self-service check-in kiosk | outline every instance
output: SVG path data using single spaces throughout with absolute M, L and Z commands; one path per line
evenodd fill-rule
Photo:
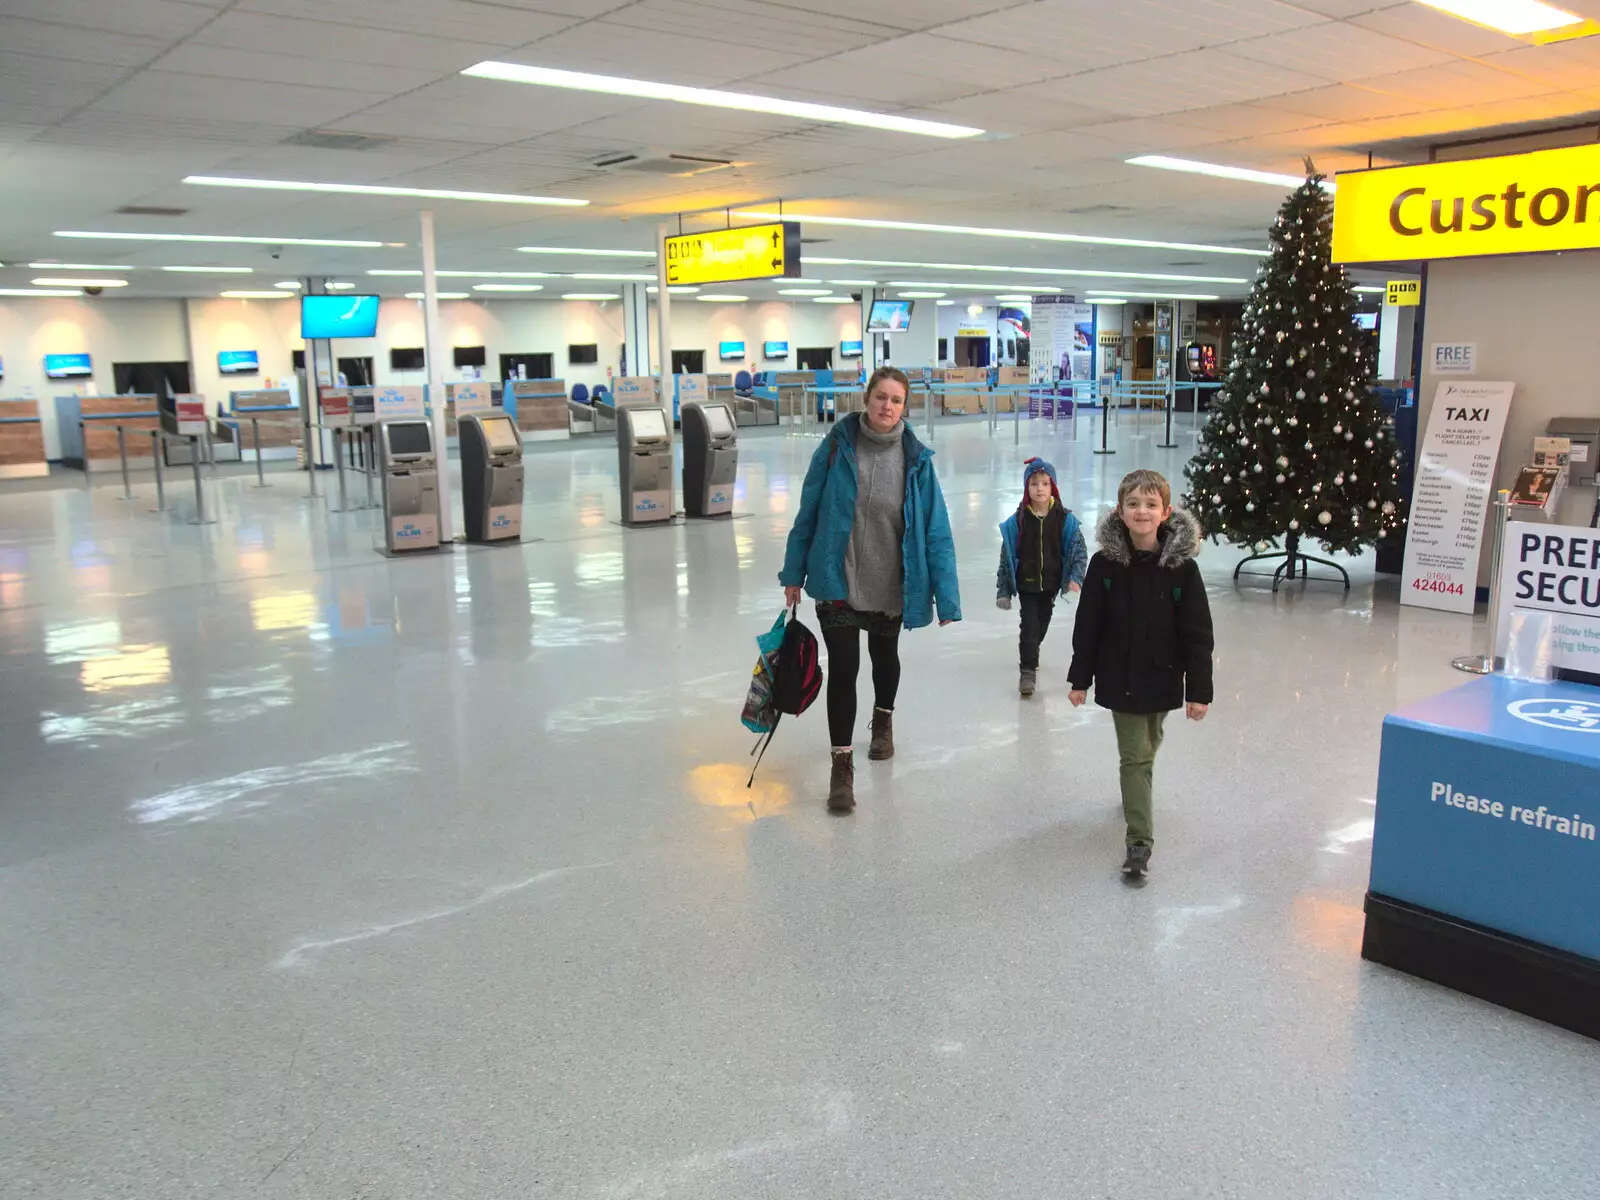
M 514 421 L 507 414 L 461 414 L 458 425 L 466 540 L 472 543 L 520 539 L 524 482 L 523 447 L 520 433 Z
M 681 417 L 683 436 L 683 489 L 685 509 L 689 517 L 716 517 L 731 515 L 735 480 L 737 473 L 737 427 L 733 411 L 724 403 L 691 403 L 682 404 Z
M 673 516 L 671 503 L 673 458 L 671 434 L 665 409 L 653 404 L 617 408 L 617 419 L 622 519 L 625 525 L 649 524 L 670 520 Z
M 430 424 L 422 420 L 396 420 L 381 423 L 376 427 L 382 480 L 382 502 L 386 551 L 392 553 L 438 548 L 439 544 L 439 506 L 437 462 Z

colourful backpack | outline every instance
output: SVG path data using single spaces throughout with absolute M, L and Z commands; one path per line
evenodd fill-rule
M 800 715 L 814 703 L 822 689 L 823 679 L 817 639 L 792 608 L 780 617 L 768 634 L 758 639 L 762 654 L 755 671 L 743 719 L 747 727 L 766 736 L 751 750 L 757 760 L 747 785 L 752 787 L 756 771 L 783 715 Z M 781 625 L 782 633 L 775 653 L 768 653 L 768 646 Z M 757 702 L 754 714 L 751 702 Z

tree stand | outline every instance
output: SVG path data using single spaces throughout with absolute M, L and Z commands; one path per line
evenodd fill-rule
M 1299 549 L 1300 533 L 1294 530 L 1286 535 L 1285 548 L 1253 554 L 1240 562 L 1234 571 L 1234 581 L 1238 580 L 1241 575 L 1267 577 L 1265 572 L 1243 571 L 1243 567 L 1251 562 L 1284 559 L 1272 575 L 1274 593 L 1278 592 L 1282 582 L 1297 580 L 1304 582 L 1336 582 L 1332 578 L 1325 576 L 1314 578 L 1309 574 L 1309 565 L 1314 564 L 1330 568 L 1338 572 L 1346 592 L 1350 591 L 1351 583 L 1348 573 L 1342 566 L 1328 559 L 1301 553 Z

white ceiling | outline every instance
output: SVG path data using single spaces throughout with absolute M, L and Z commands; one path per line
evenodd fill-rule
M 366 280 L 370 267 L 418 267 L 416 201 L 222 190 L 181 185 L 184 174 L 203 173 L 553 194 L 591 200 L 583 211 L 437 202 L 441 267 L 477 270 L 606 270 L 617 262 L 517 255 L 518 244 L 649 248 L 657 221 L 681 212 L 782 200 L 798 212 L 1260 247 L 1282 194 L 1272 188 L 1129 167 L 1132 154 L 1166 153 L 1292 173 L 1310 153 L 1325 172 L 1394 159 L 1405 148 L 1479 129 L 1593 118 L 1600 106 L 1600 37 L 1536 48 L 1405 0 L 883 0 L 298 0 L 0 0 L 0 262 L 0 287 L 24 286 L 40 272 L 13 265 L 44 259 L 135 266 L 123 295 L 199 295 L 317 272 L 373 283 L 387 293 L 416 288 L 416 281 Z M 961 142 L 465 78 L 460 69 L 487 58 L 741 90 L 981 125 L 992 137 Z M 1253 260 L 1211 255 L 809 225 L 810 254 L 835 257 L 1249 276 Z M 265 247 L 71 241 L 51 236 L 57 228 L 375 239 L 409 244 L 382 250 L 287 249 L 274 261 Z M 674 152 L 736 160 L 738 168 L 688 179 L 593 168 L 594 160 L 619 151 Z M 327 151 L 283 144 L 309 128 L 388 138 L 371 151 Z M 943 279 L 948 271 L 813 265 L 810 278 Z M 250 265 L 253 277 L 175 276 L 148 269 L 164 264 Z M 129 203 L 189 209 L 176 218 L 117 215 Z M 1059 287 L 1161 288 L 1163 284 L 1054 278 Z M 1562 0 L 1570 10 L 1600 19 L 1600 0 Z M 1181 289 L 1241 296 L 1242 284 Z M 738 285 L 745 294 L 768 295 L 777 285 Z

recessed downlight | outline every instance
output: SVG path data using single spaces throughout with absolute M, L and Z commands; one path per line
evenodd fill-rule
M 120 241 L 183 242 L 222 244 L 285 245 L 354 248 L 382 248 L 387 244 L 370 240 L 293 238 L 232 235 L 100 231 L 54 231 L 53 236 L 72 239 Z
M 501 293 L 526 293 L 542 291 L 544 285 L 534 284 L 488 283 L 474 285 L 472 290 L 476 292 Z
M 620 295 L 611 293 L 565 293 L 562 298 L 566 300 L 585 301 L 610 301 L 620 299 Z
M 435 298 L 439 300 L 458 300 L 471 298 L 468 292 L 438 292 Z M 405 292 L 405 298 L 415 300 L 423 300 L 427 297 L 425 292 Z
M 239 299 L 288 299 L 293 297 L 290 292 L 281 290 L 225 290 L 219 293 L 222 298 Z
M 128 286 L 128 281 L 123 279 L 91 277 L 42 277 L 31 280 L 32 284 L 39 287 L 74 288 L 119 288 Z
M 703 294 L 696 297 L 699 302 L 716 303 L 743 303 L 749 300 L 749 296 L 728 294 Z
M 247 267 L 223 266 L 203 266 L 171 265 L 158 268 L 164 272 L 179 273 L 212 274 L 246 274 L 253 273 L 253 268 Z

